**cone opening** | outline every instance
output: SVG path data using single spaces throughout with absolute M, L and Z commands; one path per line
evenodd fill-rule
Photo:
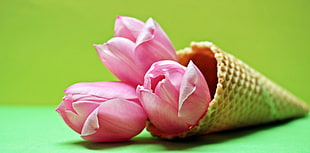
M 191 61 L 197 66 L 204 76 L 207 82 L 210 92 L 211 98 L 213 99 L 215 94 L 218 81 L 217 74 L 217 61 L 210 47 L 201 47 L 196 45 L 192 45 L 191 48 L 186 48 L 183 50 L 177 52 L 179 59 L 179 63 L 185 66 Z

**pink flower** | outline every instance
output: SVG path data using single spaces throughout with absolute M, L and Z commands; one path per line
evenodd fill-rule
M 143 77 L 146 72 L 154 62 L 162 60 L 172 60 L 177 61 L 177 56 L 174 48 L 171 42 L 166 34 L 158 24 L 151 18 L 146 21 L 146 23 L 130 17 L 117 17 L 114 30 L 115 32 L 114 37 L 107 42 L 102 45 L 94 45 L 101 60 L 106 67 L 119 79 L 130 84 L 135 86 L 143 83 Z
M 56 110 L 61 116 L 67 125 L 72 129 L 81 135 L 82 138 L 92 141 L 102 142 L 125 141 L 140 133 L 144 128 L 146 124 L 146 115 L 138 100 L 135 89 L 131 86 L 122 82 L 106 81 L 108 82 L 82 83 L 78 83 L 71 86 L 65 90 L 66 95 L 63 99 L 63 101 Z
M 148 71 L 146 72 L 143 86 L 138 86 L 137 93 L 140 101 L 151 123 L 158 129 L 163 132 L 170 133 L 175 133 L 184 132 L 196 125 L 207 110 L 211 98 L 206 80 L 197 67 L 191 62 L 185 67 L 174 61 L 165 60 L 154 63 Z

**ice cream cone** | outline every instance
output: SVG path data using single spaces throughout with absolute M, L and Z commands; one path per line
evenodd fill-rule
M 153 136 L 158 136 L 165 139 L 183 138 L 188 136 L 197 135 L 249 126 L 257 125 L 285 119 L 300 117 L 307 115 L 310 107 L 304 102 L 271 81 L 244 63 L 233 56 L 223 51 L 213 44 L 209 42 L 192 42 L 191 47 L 177 52 L 180 64 L 187 65 L 191 59 L 203 73 L 208 83 L 212 99 L 207 111 L 197 125 L 192 127 L 189 131 L 181 133 L 166 133 L 159 130 L 149 122 L 147 128 Z

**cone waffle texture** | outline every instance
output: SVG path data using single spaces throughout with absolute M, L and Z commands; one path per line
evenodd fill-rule
M 185 48 L 184 50 L 178 51 L 179 61 L 181 64 L 186 65 L 191 60 L 195 63 L 202 72 L 206 78 L 210 89 L 211 95 L 214 95 L 206 113 L 200 121 L 198 125 L 193 127 L 189 131 L 181 133 L 167 133 L 160 131 L 150 123 L 148 125 L 148 129 L 154 136 L 158 136 L 165 139 L 183 138 L 188 136 L 204 134 L 243 127 L 267 123 L 274 121 L 305 116 L 308 114 L 309 109 L 308 105 L 290 93 L 274 83 L 233 56 L 223 51 L 216 46 L 209 42 L 193 42 L 190 48 Z

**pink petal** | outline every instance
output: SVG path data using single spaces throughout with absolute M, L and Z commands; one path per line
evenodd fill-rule
M 127 39 L 119 37 L 115 37 L 110 40 L 106 43 L 102 45 L 94 45 L 102 62 L 114 75 L 122 81 L 126 82 L 134 86 L 143 82 L 143 77 L 145 73 L 145 70 L 140 69 L 140 65 L 135 62 L 134 55 L 134 48 L 135 44 L 131 41 Z
M 177 90 L 172 84 L 169 80 L 165 79 L 163 79 L 163 80 L 159 82 L 157 86 L 156 85 L 155 94 L 164 102 L 169 103 L 171 107 L 173 107 L 176 111 L 178 108 L 177 109 L 178 103 L 178 98 L 179 94 Z
M 179 110 L 181 109 L 183 104 L 188 97 L 196 90 L 196 85 L 198 80 L 198 76 L 196 71 L 193 65 L 192 61 L 190 61 L 190 62 L 183 77 L 183 78 L 180 90 L 179 108 Z
M 148 117 L 152 124 L 160 130 L 166 132 L 170 133 L 173 132 L 182 132 L 188 130 L 186 125 L 183 121 L 178 118 L 177 114 L 177 110 L 167 103 L 163 101 L 149 90 L 142 88 L 144 87 L 138 86 L 137 91 L 138 96 L 142 105 L 146 112 Z
M 141 106 L 133 102 L 126 100 L 118 99 L 114 99 L 105 102 L 100 105 L 87 119 L 83 128 L 81 136 L 85 139 L 93 141 L 102 142 L 124 141 L 128 140 L 142 131 L 146 124 L 146 116 L 144 111 Z
M 140 64 L 144 66 L 143 70 L 147 71 L 151 65 L 153 63 L 160 60 L 173 60 L 177 61 L 177 57 L 176 52 L 171 42 L 166 34 L 158 24 L 151 18 L 146 22 L 142 31 L 138 37 L 136 43 L 137 45 L 135 49 L 135 56 L 139 63 Z
M 190 62 L 187 68 L 183 78 L 180 90 L 179 109 L 178 116 L 188 123 L 189 124 L 193 125 L 197 123 L 201 117 L 206 111 L 210 101 L 211 101 L 211 98 L 207 83 L 204 77 L 197 67 L 193 64 L 195 63 Z
M 131 17 L 119 16 L 118 16 L 115 23 L 114 33 L 114 37 L 123 37 L 128 39 L 134 42 L 136 41 L 137 37 L 142 30 L 144 25 L 145 24 L 141 21 L 137 19 Z
M 98 109 L 100 108 L 95 109 L 91 114 L 90 114 L 86 120 L 82 129 L 81 134 L 82 138 L 84 136 L 90 135 L 96 133 L 96 132 L 99 128 L 98 113 Z
M 67 125 L 72 129 L 78 133 L 81 133 L 82 128 L 86 119 L 91 112 L 97 107 L 99 106 L 99 103 L 93 102 L 76 102 L 72 103 L 71 101 L 63 101 L 56 110 L 61 116 Z M 70 107 L 68 110 L 68 105 L 72 105 Z
M 95 95 L 79 94 L 72 94 L 72 98 L 74 101 L 85 102 L 96 102 L 100 103 L 109 99 L 102 97 L 100 97 Z
M 160 76 L 164 76 L 164 78 L 170 81 L 173 86 L 177 89 L 181 88 L 180 87 L 181 81 L 185 72 L 186 68 L 178 63 L 174 61 L 168 60 L 162 60 L 164 61 L 159 61 L 152 64 L 151 68 L 146 72 L 144 79 L 144 87 L 147 89 L 152 89 L 152 87 L 155 83 L 157 85 L 158 82 L 155 81 L 161 81 L 161 79 L 157 80 L 153 80 Z
M 77 83 L 71 86 L 65 90 L 65 93 L 69 94 L 69 93 L 74 95 L 72 96 L 76 96 L 75 99 L 78 100 L 88 100 L 97 101 L 101 99 L 111 99 L 115 98 L 130 99 L 137 99 L 136 90 L 135 88 L 130 85 L 123 82 L 115 81 L 105 81 L 103 82 L 97 82 L 81 83 Z

